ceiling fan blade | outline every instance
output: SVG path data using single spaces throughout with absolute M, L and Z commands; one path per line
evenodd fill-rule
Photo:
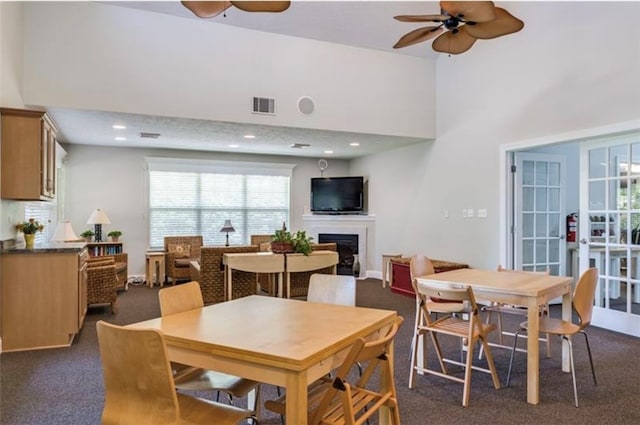
M 434 26 L 430 27 L 426 27 L 417 29 L 410 32 L 401 37 L 399 41 L 392 47 L 396 48 L 401 48 L 416 44 L 433 38 L 439 34 L 443 32 L 442 26 Z
M 290 5 L 291 1 L 230 1 L 234 6 L 239 9 L 248 12 L 282 12 L 288 9 Z
M 468 34 L 466 30 L 467 25 L 463 25 L 454 30 L 449 31 L 436 38 L 432 44 L 433 49 L 438 52 L 453 54 L 459 54 L 465 52 L 471 48 L 477 39 Z
M 223 12 L 232 5 L 230 1 L 182 1 L 181 3 L 198 17 L 201 18 L 211 18 L 216 16 Z
M 489 22 L 479 23 L 472 25 L 467 24 L 467 32 L 472 36 L 479 39 L 490 39 L 498 37 L 520 31 L 524 27 L 524 23 L 504 9 L 495 7 L 496 19 Z
M 440 1 L 440 7 L 452 16 L 462 18 L 466 21 L 481 22 L 485 22 L 493 20 L 495 17 L 494 11 L 495 7 L 493 1 Z
M 449 17 L 446 15 L 400 15 L 393 18 L 397 20 L 403 22 L 441 22 L 446 21 Z

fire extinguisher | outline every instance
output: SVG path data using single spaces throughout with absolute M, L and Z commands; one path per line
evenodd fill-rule
M 577 213 L 573 213 L 568 215 L 566 219 L 567 223 L 567 242 L 576 242 L 577 235 L 578 215 Z

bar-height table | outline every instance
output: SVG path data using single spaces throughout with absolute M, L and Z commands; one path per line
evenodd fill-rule
M 442 283 L 471 286 L 477 298 L 511 304 L 527 306 L 528 333 L 527 346 L 527 401 L 531 404 L 539 404 L 539 320 L 538 307 L 557 297 L 562 296 L 562 316 L 564 320 L 571 321 L 571 284 L 573 280 L 571 277 L 529 273 L 518 271 L 504 271 L 469 269 L 460 269 L 447 272 L 418 277 L 416 281 L 427 283 Z M 562 367 L 565 372 L 569 372 L 568 346 L 563 341 Z
M 285 387 L 287 392 L 286 417 L 288 424 L 307 425 L 307 385 L 323 376 L 340 365 L 351 345 L 358 339 L 374 336 L 395 322 L 397 315 L 395 311 L 304 302 L 294 300 L 254 295 L 189 311 L 129 325 L 130 327 L 159 329 L 164 335 L 170 359 L 177 362 L 245 377 L 257 381 Z M 388 417 L 383 413 L 380 418 L 380 424 L 387 424 Z M 393 369 L 393 358 L 389 363 Z

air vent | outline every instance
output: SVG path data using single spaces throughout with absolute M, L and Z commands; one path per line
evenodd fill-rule
M 271 115 L 275 115 L 275 99 L 271 98 L 253 97 L 253 113 L 266 114 Z
M 160 133 L 153 133 L 145 132 L 141 132 L 140 135 L 141 138 L 144 138 L 157 139 L 160 137 Z
M 290 145 L 290 148 L 299 149 L 301 149 L 306 148 L 310 146 L 310 144 L 302 143 L 295 143 Z

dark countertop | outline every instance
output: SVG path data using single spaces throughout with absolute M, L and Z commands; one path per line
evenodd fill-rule
M 80 242 L 50 242 L 38 244 L 35 245 L 34 249 L 26 249 L 24 244 L 20 244 L 14 247 L 0 250 L 0 255 L 15 254 L 32 254 L 55 253 L 68 253 L 79 252 L 87 246 L 87 242 L 84 241 Z

